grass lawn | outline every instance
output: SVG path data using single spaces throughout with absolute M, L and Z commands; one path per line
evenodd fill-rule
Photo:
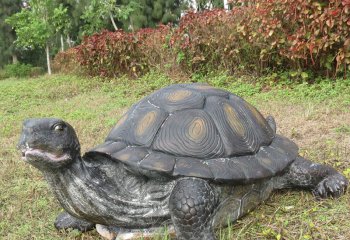
M 172 80 L 158 74 L 151 74 L 136 80 L 129 80 L 125 78 L 110 80 L 93 79 L 59 75 L 32 79 L 11 79 L 0 81 L 0 239 L 100 239 L 95 231 L 82 234 L 76 231 L 66 232 L 57 232 L 52 224 L 56 216 L 62 210 L 50 192 L 46 183 L 39 171 L 21 161 L 20 153 L 15 149 L 20 133 L 22 121 L 26 118 L 37 117 L 56 117 L 64 119 L 76 128 L 82 147 L 82 152 L 102 142 L 111 128 L 132 103 L 156 89 L 174 82 Z M 291 84 L 268 87 L 246 83 L 221 75 L 195 78 L 196 81 L 206 81 L 215 86 L 225 88 L 243 97 L 257 107 L 265 116 L 271 114 L 276 118 L 278 132 L 292 139 L 299 145 L 301 154 L 317 162 L 330 164 L 350 178 L 350 79 L 333 82 L 326 81 L 318 84 Z M 312 195 L 306 191 L 283 190 L 273 194 L 267 202 L 229 228 L 217 232 L 221 239 L 350 239 L 350 193 L 335 200 L 315 201 Z

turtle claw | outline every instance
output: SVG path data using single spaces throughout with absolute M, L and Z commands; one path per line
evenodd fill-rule
M 330 197 L 337 198 L 341 196 L 346 190 L 349 182 L 348 181 L 344 176 L 338 173 L 327 177 L 320 182 L 312 192 L 315 197 L 319 199 L 320 198 L 325 198 Z

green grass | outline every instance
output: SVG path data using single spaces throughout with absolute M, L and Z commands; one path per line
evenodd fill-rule
M 111 128 L 132 103 L 155 90 L 176 82 L 155 72 L 136 80 L 130 80 L 126 78 L 108 80 L 84 78 L 73 76 L 48 76 L 31 79 L 7 79 L 0 82 L 0 239 L 100 239 L 95 231 L 82 234 L 76 231 L 66 232 L 56 232 L 52 223 L 61 209 L 53 197 L 40 172 L 20 160 L 20 154 L 15 148 L 20 134 L 22 121 L 27 118 L 36 117 L 60 117 L 71 123 L 76 129 L 84 151 L 102 142 Z M 204 77 L 194 77 L 188 81 L 208 82 L 215 86 L 227 89 L 243 97 L 257 107 L 266 115 L 270 114 L 275 116 L 279 133 L 291 138 L 300 145 L 300 153 L 315 161 L 332 165 L 350 177 L 350 136 L 349 132 L 350 122 L 350 80 L 324 81 L 313 85 L 305 84 L 282 84 L 272 87 L 267 87 L 262 83 L 249 83 L 249 79 L 241 80 L 228 77 L 223 74 L 214 74 Z M 309 192 L 284 190 L 273 194 L 267 202 L 248 215 L 226 229 L 222 229 L 217 232 L 221 239 L 350 239 L 350 209 L 350 193 L 336 200 L 315 201 Z M 159 237 L 155 239 L 166 239 L 166 237 Z

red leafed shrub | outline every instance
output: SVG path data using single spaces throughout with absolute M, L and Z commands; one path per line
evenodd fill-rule
M 350 0 L 344 0 L 317 1 L 311 0 L 283 0 L 279 1 L 259 0 L 255 4 L 250 7 L 254 10 L 246 23 L 251 30 L 250 38 L 250 42 L 258 41 L 268 43 L 268 47 L 261 49 L 261 60 L 270 61 L 274 56 L 278 56 L 280 64 L 287 61 L 287 67 L 302 68 L 312 70 L 319 73 L 334 73 L 340 70 L 346 71 L 346 67 L 350 68 L 350 54 L 349 50 L 350 40 Z M 246 4 L 251 1 L 245 1 Z
M 215 10 L 198 13 L 189 13 L 182 18 L 178 28 L 174 32 L 170 42 L 173 47 L 179 54 L 182 65 L 190 71 L 212 70 L 219 68 L 233 72 L 242 68 L 246 71 L 261 72 L 267 69 L 295 70 L 300 69 L 310 70 L 318 74 L 327 74 L 345 70 L 350 67 L 350 0 L 315 1 L 311 0 L 281 0 L 277 1 L 267 0 L 243 1 L 232 1 L 235 6 L 232 11 Z
M 152 64 L 159 63 L 160 54 L 159 52 L 170 27 L 166 26 L 160 26 L 156 29 L 149 28 L 140 30 L 134 33 L 128 33 L 121 30 L 120 31 L 112 32 L 104 31 L 84 39 L 81 45 L 79 45 L 77 54 L 79 62 L 85 69 L 88 74 L 93 76 L 114 77 L 126 74 L 130 76 L 138 76 L 147 72 Z
M 217 9 L 198 13 L 190 12 L 181 19 L 179 26 L 175 31 L 169 43 L 178 54 L 178 60 L 186 70 L 190 72 L 203 71 L 208 71 L 222 69 L 234 72 L 240 66 L 245 65 L 255 69 L 259 64 L 259 58 L 260 48 L 255 44 L 249 44 L 247 41 L 247 35 L 244 31 L 245 22 L 249 16 L 246 11 L 250 9 L 243 7 L 228 11 Z
M 167 64 L 171 62 L 173 58 L 173 54 L 171 50 L 168 46 L 167 43 L 169 35 L 171 34 L 172 28 L 170 25 L 160 25 L 155 29 L 148 28 L 144 29 L 141 29 L 137 32 L 135 34 L 138 38 L 143 40 L 140 46 L 146 57 L 147 65 L 151 68 L 158 68 Z
M 146 56 L 147 66 L 151 69 L 160 71 L 173 78 L 174 79 L 188 79 L 188 76 L 181 67 L 176 61 L 177 53 L 174 48 L 173 50 L 169 44 L 169 40 L 175 28 L 170 25 L 160 25 L 155 29 L 149 29 L 151 28 L 144 29 L 140 29 L 136 34 L 137 36 L 141 35 L 143 40 L 140 47 L 145 55 Z
M 195 72 L 206 72 L 216 70 L 225 70 L 231 73 L 235 73 L 242 70 L 246 73 L 261 73 L 271 70 L 296 71 L 294 70 L 311 71 L 317 75 L 329 75 L 339 73 L 346 74 L 346 70 L 350 68 L 350 0 L 330 0 L 326 1 L 302 0 L 257 0 L 253 1 L 243 0 L 231 1 L 234 10 L 227 11 L 218 9 L 196 13 L 192 12 L 187 13 L 176 27 L 162 25 L 155 29 L 142 29 L 136 32 L 130 33 L 122 31 L 111 32 L 105 31 L 86 38 L 72 53 L 76 53 L 76 58 L 88 74 L 95 76 L 113 77 L 122 75 L 139 76 L 156 67 L 162 71 L 174 69 L 179 73 L 191 74 Z M 57 57 L 64 65 L 67 54 L 61 54 Z
M 52 68 L 54 72 L 67 73 L 80 73 L 80 67 L 78 63 L 77 65 L 77 49 L 75 48 L 71 48 L 63 52 L 59 52 L 55 57 L 53 61 Z
M 123 31 L 112 32 L 105 31 L 85 38 L 81 44 L 76 48 L 78 49 L 77 56 L 80 63 L 84 68 L 87 74 L 92 76 L 113 77 L 121 75 L 134 73 L 135 74 L 142 72 L 145 68 L 144 57 L 138 46 L 140 43 L 138 39 L 131 34 Z

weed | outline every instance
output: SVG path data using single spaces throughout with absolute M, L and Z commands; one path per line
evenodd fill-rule
M 341 133 L 350 134 L 350 125 L 346 125 L 345 124 L 341 125 L 341 126 L 334 129 L 336 131 L 334 132 Z

